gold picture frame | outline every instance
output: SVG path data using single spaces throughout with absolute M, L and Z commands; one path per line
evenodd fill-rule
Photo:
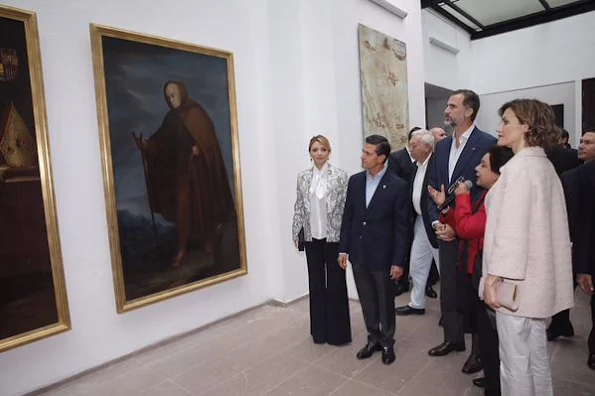
M 50 153 L 37 22 L 36 13 L 0 5 L 0 105 L 0 218 L 0 227 L 11 230 L 3 235 L 0 248 L 0 315 L 3 319 L 0 329 L 0 353 L 71 329 L 61 251 L 50 161 Z
M 233 53 L 104 26 L 90 24 L 104 186 L 117 312 L 122 313 L 247 274 L 239 147 L 235 93 Z M 167 89 L 176 91 L 181 102 L 172 102 Z M 158 131 L 148 139 L 144 139 L 141 132 L 150 129 Z M 224 209 L 213 206 L 222 202 L 228 202 Z M 203 176 L 203 169 L 219 169 Z M 176 137 L 176 131 L 182 131 L 183 137 Z

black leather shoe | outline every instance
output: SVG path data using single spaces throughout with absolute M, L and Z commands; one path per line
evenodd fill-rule
M 574 330 L 572 325 L 569 321 L 565 326 L 554 325 L 550 325 L 546 332 L 548 341 L 552 341 L 562 336 L 567 337 L 571 337 L 575 335 Z
M 482 370 L 483 369 L 483 365 L 480 357 L 473 353 L 472 353 L 467 360 L 462 368 L 462 372 L 465 374 L 473 374 L 478 372 Z
M 418 315 L 424 315 L 425 313 L 425 309 L 419 309 L 411 307 L 408 305 L 397 308 L 395 311 L 397 316 Z
M 410 285 L 408 281 L 399 281 L 396 283 L 395 292 L 395 296 L 399 296 L 404 293 L 409 291 L 409 289 Z
M 587 365 L 590 369 L 595 370 L 595 353 L 589 353 L 589 355 L 587 361 Z
M 425 289 L 425 294 L 428 298 L 432 298 L 433 299 L 437 298 L 437 294 L 435 290 L 433 289 L 432 285 L 428 284 Z
M 473 385 L 478 387 L 481 388 L 485 388 L 485 377 L 480 377 L 472 380 Z
M 447 342 L 443 342 L 443 343 L 429 350 L 428 353 L 429 356 L 444 356 L 454 351 L 459 352 L 465 351 L 465 342 L 455 343 Z
M 383 348 L 378 344 L 367 343 L 357 354 L 356 356 L 358 360 L 366 359 L 372 356 L 374 352 L 383 350 Z
M 395 360 L 395 355 L 393 347 L 385 347 L 383 348 L 382 349 L 382 360 L 383 364 L 388 365 L 392 364 Z

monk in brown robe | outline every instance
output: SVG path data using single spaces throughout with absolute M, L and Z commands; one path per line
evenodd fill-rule
M 169 81 L 164 86 L 165 99 L 171 110 L 166 114 L 160 128 L 147 140 L 134 136 L 138 147 L 142 151 L 146 169 L 147 187 L 151 212 L 163 215 L 164 219 L 175 224 L 177 230 L 178 250 L 172 266 L 179 266 L 186 258 L 189 239 L 194 236 L 201 240 L 207 253 L 213 253 L 217 227 L 222 223 L 230 220 L 234 212 L 234 206 L 227 174 L 219 144 L 212 121 L 203 107 L 189 98 L 185 87 L 181 82 Z

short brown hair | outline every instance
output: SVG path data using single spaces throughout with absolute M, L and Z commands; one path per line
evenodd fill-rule
M 474 91 L 467 89 L 459 89 L 452 92 L 450 96 L 461 95 L 463 96 L 463 106 L 471 108 L 473 112 L 471 116 L 471 120 L 474 121 L 478 113 L 480 106 L 480 99 L 478 95 Z
M 557 145 L 560 136 L 555 121 L 555 115 L 550 105 L 535 99 L 516 99 L 503 104 L 497 113 L 501 116 L 508 109 L 512 110 L 521 124 L 528 126 L 528 130 L 524 137 L 526 145 L 531 147 L 536 146 L 549 150 Z
M 313 144 L 317 142 L 327 149 L 330 153 L 331 152 L 331 148 L 329 140 L 324 136 L 322 135 L 317 135 L 313 137 L 310 140 L 308 148 L 308 152 L 310 152 L 311 148 L 312 148 Z

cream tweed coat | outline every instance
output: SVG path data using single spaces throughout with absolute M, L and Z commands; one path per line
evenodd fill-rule
M 561 183 L 543 149 L 538 147 L 529 147 L 520 151 L 505 165 L 501 168 L 501 175 L 486 197 L 487 222 L 484 242 L 483 273 L 499 276 L 517 284 L 519 309 L 513 312 L 505 308 L 499 308 L 500 313 L 529 318 L 548 318 L 561 311 L 570 308 L 574 304 L 572 278 L 571 247 L 564 194 Z M 483 298 L 483 280 L 478 294 Z

